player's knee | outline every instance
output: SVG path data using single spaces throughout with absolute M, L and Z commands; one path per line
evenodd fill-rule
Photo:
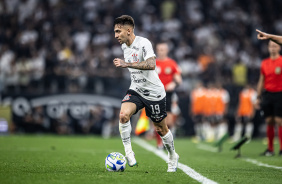
M 276 117 L 274 118 L 276 123 L 278 126 L 282 126 L 282 118 L 280 117 Z
M 163 136 L 167 134 L 168 130 L 167 128 L 160 126 L 155 126 L 156 130 L 157 133 L 161 136 Z
M 129 121 L 130 119 L 130 117 L 128 113 L 124 112 L 120 112 L 119 119 L 121 123 L 125 123 Z
M 266 124 L 271 125 L 275 125 L 275 119 L 272 117 L 267 117 L 265 120 Z

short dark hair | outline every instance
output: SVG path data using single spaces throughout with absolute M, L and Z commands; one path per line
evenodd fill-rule
M 121 25 L 128 25 L 133 27 L 134 29 L 135 25 L 134 20 L 131 16 L 127 15 L 123 15 L 121 16 L 116 18 L 114 22 L 114 26 L 118 24 Z

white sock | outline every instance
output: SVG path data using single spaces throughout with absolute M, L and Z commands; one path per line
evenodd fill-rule
M 243 127 L 241 123 L 237 123 L 235 126 L 234 134 L 233 137 L 233 141 L 238 141 L 241 137 Z
M 245 135 L 246 137 L 251 138 L 252 136 L 253 131 L 254 127 L 255 126 L 251 123 L 248 123 L 246 126 Z
M 163 144 L 167 150 L 169 154 L 169 156 L 171 156 L 175 155 L 175 150 L 174 145 L 173 136 L 170 130 L 169 130 L 167 134 L 163 136 L 161 136 L 163 143 Z
M 196 123 L 194 127 L 195 129 L 196 136 L 200 141 L 202 137 L 201 132 L 201 125 L 202 124 L 198 123 L 197 124 Z
M 131 130 L 132 130 L 130 121 L 126 122 L 128 123 L 124 123 L 124 124 L 119 122 L 119 129 L 122 141 L 124 146 L 125 152 L 126 154 L 130 154 L 128 153 L 132 152 L 131 139 L 130 134 L 131 136 Z
M 220 123 L 218 127 L 218 138 L 221 139 L 228 131 L 228 125 L 225 123 Z

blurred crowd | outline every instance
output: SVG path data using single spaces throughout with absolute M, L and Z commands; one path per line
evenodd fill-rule
M 185 80 L 182 90 L 192 89 L 190 78 L 198 78 L 206 82 L 212 80 L 224 83 L 232 82 L 232 71 L 238 62 L 248 69 L 247 82 L 255 82 L 262 57 L 267 57 L 267 50 L 264 42 L 259 42 L 256 38 L 255 28 L 262 28 L 267 31 L 281 33 L 282 21 L 279 8 L 282 2 L 278 0 L 268 1 L 218 0 L 211 1 L 207 0 L 164 0 L 156 0 L 152 1 L 144 0 L 49 0 L 45 1 L 29 0 L 0 0 L 0 15 L 1 19 L 0 34 L 0 91 L 9 93 L 38 92 L 74 92 L 85 91 L 97 93 L 120 93 L 120 89 L 129 84 L 125 70 L 115 70 L 111 60 L 116 57 L 122 57 L 122 52 L 118 43 L 114 38 L 113 29 L 113 22 L 114 18 L 123 14 L 128 14 L 134 17 L 136 24 L 135 31 L 137 35 L 148 37 L 154 44 L 160 41 L 166 41 L 170 43 L 171 55 L 181 66 Z M 118 80 L 120 85 L 116 85 Z
M 171 57 L 176 60 L 182 69 L 183 83 L 177 90 L 185 94 L 192 90 L 197 82 L 201 80 L 204 84 L 213 83 L 219 83 L 227 89 L 231 96 L 238 96 L 239 91 L 247 84 L 253 84 L 257 82 L 259 75 L 259 68 L 262 59 L 268 56 L 267 43 L 256 39 L 255 29 L 261 29 L 268 32 L 282 34 L 282 17 L 281 13 L 282 1 L 278 0 L 267 1 L 261 0 L 170 0 L 54 0 L 39 1 L 34 0 L 0 0 L 0 93 L 7 94 L 18 94 L 33 93 L 38 94 L 87 92 L 97 94 L 102 94 L 120 97 L 124 94 L 130 83 L 128 70 L 116 69 L 112 63 L 113 58 L 119 57 L 123 58 L 122 51 L 119 44 L 114 38 L 113 27 L 114 18 L 124 14 L 131 15 L 135 20 L 136 27 L 135 31 L 136 35 L 147 37 L 154 44 L 164 40 L 169 43 Z M 235 109 L 236 98 L 230 99 L 231 108 Z

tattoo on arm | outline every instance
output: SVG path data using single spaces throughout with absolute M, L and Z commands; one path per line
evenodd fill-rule
M 151 57 L 147 59 L 147 60 L 136 63 L 128 63 L 128 67 L 131 68 L 133 68 L 143 70 L 154 70 L 156 65 L 156 62 L 155 57 Z

